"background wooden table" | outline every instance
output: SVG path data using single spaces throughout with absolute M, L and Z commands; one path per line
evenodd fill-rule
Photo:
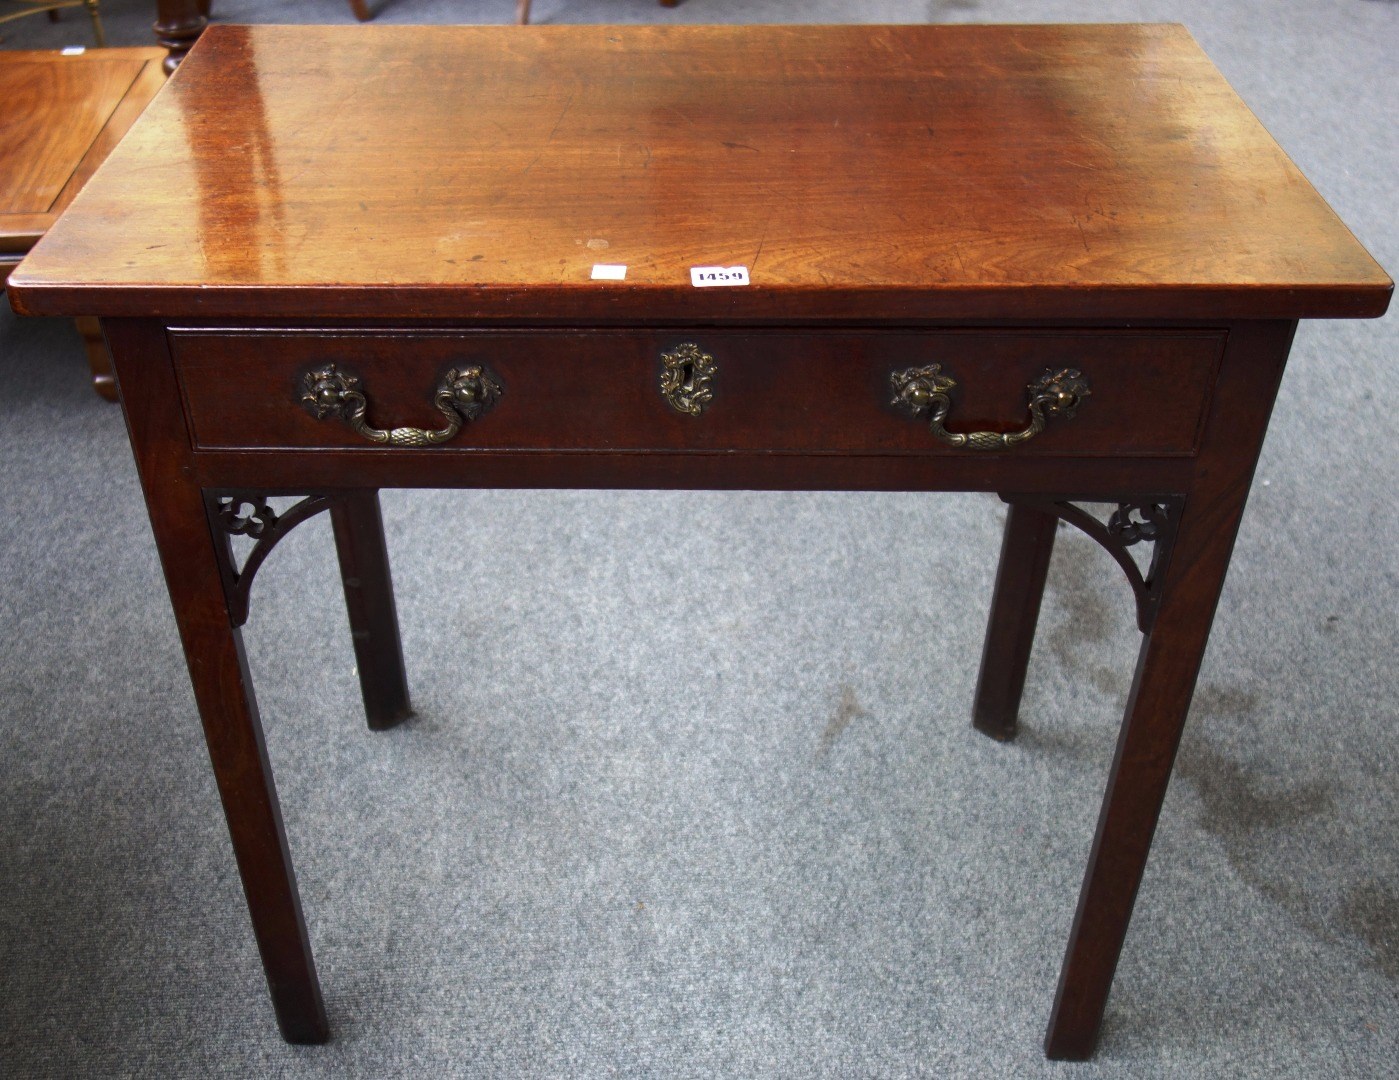
M 157 18 L 154 28 L 157 40 L 167 50 L 166 71 L 172 71 L 178 65 L 207 25 L 213 0 L 156 0 Z M 373 12 L 367 0 L 350 0 L 350 6 L 356 18 L 363 22 L 373 17 Z M 516 14 L 518 23 L 528 23 L 530 15 L 530 0 L 516 0 Z M 662 7 L 675 7 L 681 0 L 658 0 Z
M 5 112 L 0 127 L 0 288 L 28 249 L 46 232 L 133 123 L 165 80 L 160 66 L 166 55 L 160 48 L 95 49 L 72 55 L 47 51 L 0 51 L 0 97 Z M 81 316 L 76 320 L 85 343 L 95 390 L 110 400 L 117 400 L 110 360 L 95 317 Z

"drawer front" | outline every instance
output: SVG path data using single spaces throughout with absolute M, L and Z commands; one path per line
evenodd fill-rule
M 755 451 L 888 454 L 977 453 L 939 439 L 926 408 L 918 413 L 895 401 L 893 374 L 938 365 L 938 376 L 952 379 L 942 428 L 950 433 L 1023 431 L 1031 426 L 1028 386 L 1048 370 L 1077 369 L 1089 390 L 1072 416 L 1047 415 L 1044 429 L 1007 452 L 1036 455 L 1188 455 L 1195 451 L 1226 334 L 1221 330 L 739 330 L 449 331 L 425 330 L 221 330 L 172 328 L 169 333 L 193 442 L 198 449 L 383 449 L 340 415 L 317 416 L 314 402 L 305 402 L 308 375 L 331 366 L 363 395 L 361 429 L 407 428 L 443 432 L 452 413 L 433 404 L 447 372 L 479 368 L 500 392 L 489 409 L 446 436 L 434 452 L 458 450 Z M 682 412 L 685 390 L 694 385 L 696 351 L 712 359 L 713 374 L 696 414 Z M 663 392 L 667 353 L 675 359 L 676 405 Z

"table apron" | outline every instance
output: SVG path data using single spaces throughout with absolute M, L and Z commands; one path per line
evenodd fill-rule
M 477 451 L 399 450 L 376 451 L 238 451 L 190 454 L 186 467 L 197 484 L 206 489 L 234 488 L 293 493 L 354 488 L 430 488 L 967 491 L 1039 493 L 1085 493 L 1109 498 L 1147 493 L 1187 494 L 1194 484 L 1196 461 L 1178 458 L 1033 458 L 1002 454 L 859 455 L 732 452 Z

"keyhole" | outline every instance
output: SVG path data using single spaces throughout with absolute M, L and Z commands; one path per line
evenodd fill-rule
M 713 358 L 692 343 L 686 343 L 662 355 L 661 390 L 669 404 L 677 411 L 692 416 L 698 416 L 712 397 L 710 386 L 715 374 L 716 367 Z

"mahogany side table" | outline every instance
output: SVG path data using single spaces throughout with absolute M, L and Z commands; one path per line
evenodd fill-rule
M 321 1042 L 329 1033 L 240 636 L 255 570 L 285 531 L 324 510 L 332 517 L 369 726 L 389 727 L 410 710 L 376 489 L 387 486 L 943 490 L 999 492 L 1010 506 L 975 705 L 975 727 L 997 739 L 1012 737 L 1057 522 L 1083 529 L 1115 557 L 1135 595 L 1142 645 L 1049 1023 L 1046 1053 L 1074 1059 L 1091 1055 L 1296 320 L 1382 315 L 1393 285 L 1253 117 L 1181 26 L 357 28 L 213 26 L 94 180 L 10 279 L 12 296 L 25 314 L 99 313 L 112 348 L 133 447 L 279 1024 L 290 1041 Z M 246 562 L 234 559 L 230 534 L 255 538 Z M 1117 504 L 1105 522 L 1083 504 Z M 302 496 L 279 513 L 269 496 Z
M 0 51 L 0 186 L 0 288 L 25 254 L 58 217 L 143 110 L 165 80 L 161 65 L 166 52 L 151 47 L 89 50 L 71 56 L 58 51 Z M 84 313 L 76 319 L 87 353 L 94 389 L 107 400 L 117 400 L 110 359 L 95 317 Z

